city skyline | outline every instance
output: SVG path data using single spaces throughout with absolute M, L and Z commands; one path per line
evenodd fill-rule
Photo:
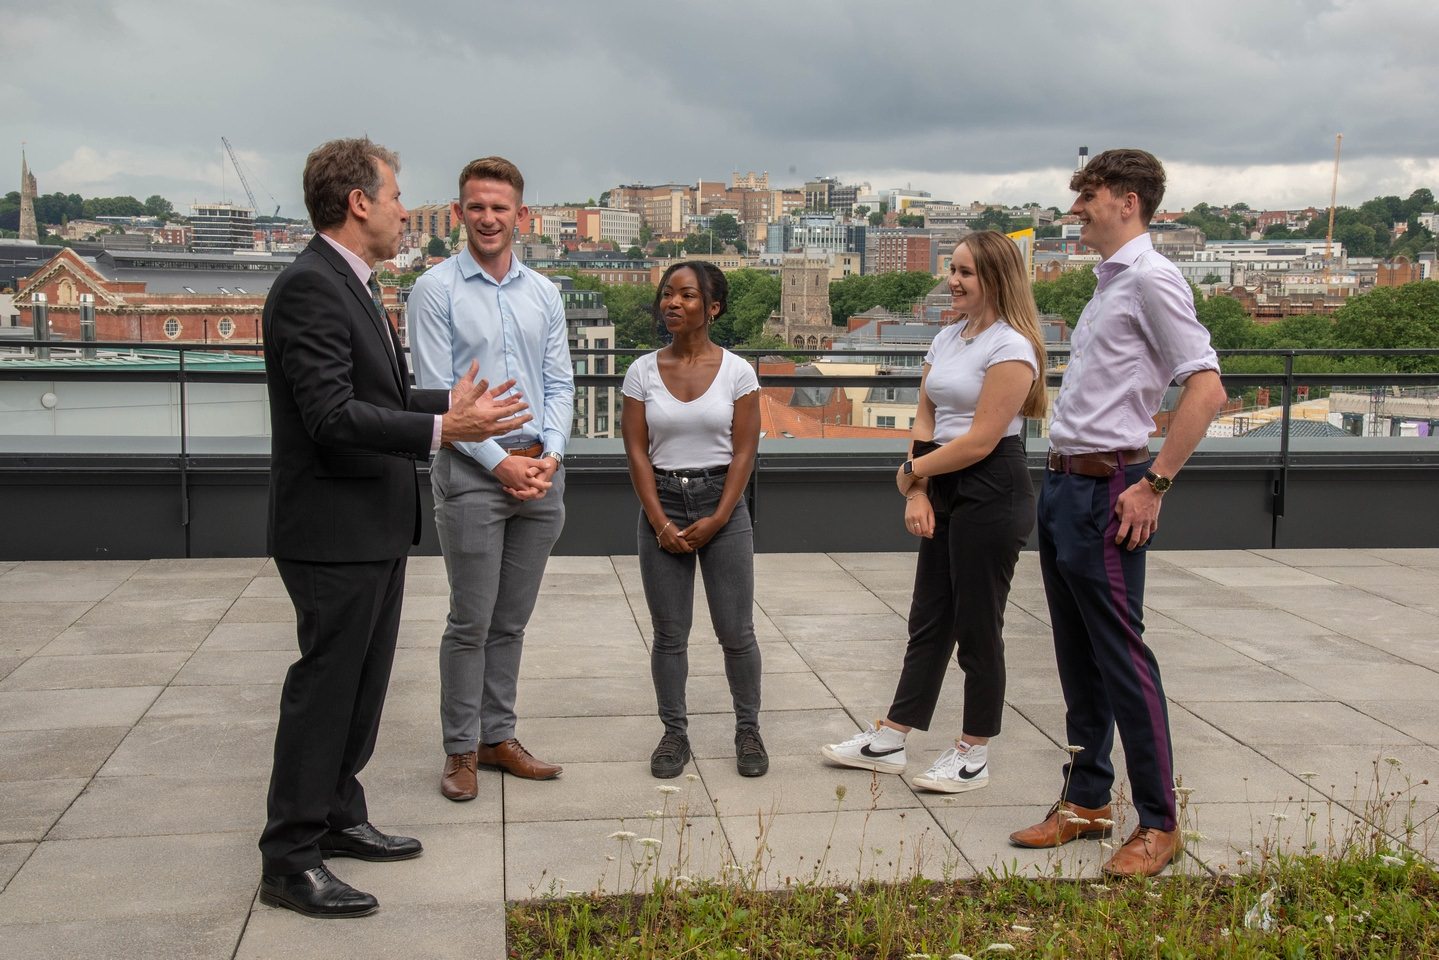
M 219 138 L 231 138 L 266 213 L 273 197 L 284 216 L 303 217 L 298 180 L 305 153 L 321 139 L 364 132 L 401 152 L 404 199 L 410 205 L 450 199 L 455 171 L 473 155 L 503 153 L 525 170 L 530 203 L 582 201 L 621 183 L 727 180 L 732 172 L 768 171 L 774 186 L 797 186 L 817 176 L 926 190 L 941 199 L 1065 207 L 1076 148 L 1136 145 L 1155 151 L 1170 170 L 1165 209 L 1240 201 L 1275 209 L 1327 205 L 1335 133 L 1345 133 L 1338 202 L 1348 205 L 1439 183 L 1439 129 L 1415 119 L 1423 110 L 1418 72 L 1439 37 L 1439 8 L 1407 2 L 1292 2 L 1277 10 L 1224 1 L 1184 12 L 1103 2 L 988 11 L 924 1 L 889 5 L 882 21 L 865 8 L 732 2 L 721 17 L 703 7 L 660 21 L 646 5 L 630 2 L 481 9 L 442 2 L 400 19 L 378 3 L 281 5 L 264 0 L 240 18 L 156 2 L 60 4 L 9 12 L 0 50 L 8 64 L 6 140 L 17 170 L 22 139 L 43 194 L 165 196 L 182 212 L 193 201 L 246 200 Z M 331 95 L 357 64 L 377 76 L 372 96 L 358 100 Z

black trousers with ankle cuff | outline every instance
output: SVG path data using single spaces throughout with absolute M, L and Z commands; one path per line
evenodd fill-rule
M 892 722 L 928 730 L 938 702 L 950 656 L 954 653 L 964 675 L 963 732 L 975 736 L 989 737 L 1000 733 L 1006 680 L 1003 637 L 1003 616 L 1018 555 L 1035 524 L 1035 496 L 1021 437 L 1005 436 L 988 456 L 965 469 L 929 479 L 929 496 L 935 512 L 934 538 L 921 540 L 909 621 L 909 640 L 902 671 L 888 716 Z M 917 444 L 915 456 L 929 452 Z

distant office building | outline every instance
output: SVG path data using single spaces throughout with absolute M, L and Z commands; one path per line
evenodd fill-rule
M 240 250 L 251 250 L 255 248 L 254 233 L 255 229 L 254 210 L 227 202 L 192 204 L 191 225 L 191 250 L 196 253 L 213 253 Z
M 614 325 L 610 324 L 602 293 L 574 288 L 572 277 L 558 275 L 549 277 L 559 290 L 564 306 L 570 354 L 576 376 L 607 375 L 614 371 L 614 355 L 588 352 L 613 349 L 616 345 Z M 618 387 L 611 385 L 602 386 L 577 383 L 574 397 L 572 435 L 582 437 L 614 437 L 619 435 L 619 408 Z
M 419 246 L 425 246 L 430 238 L 440 238 L 448 241 L 455 227 L 459 225 L 459 221 L 454 217 L 453 205 L 449 202 L 418 205 L 410 209 L 409 230 Z
M 642 219 L 638 213 L 606 207 L 587 207 L 576 212 L 576 234 L 593 242 L 614 242 L 623 250 L 638 243 Z
M 805 183 L 804 188 L 804 209 L 815 212 L 826 211 L 850 215 L 860 194 L 869 192 L 871 188 L 868 184 L 842 184 L 834 177 L 822 177 Z

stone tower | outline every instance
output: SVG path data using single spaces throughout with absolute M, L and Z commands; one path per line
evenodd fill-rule
M 22 147 L 21 193 L 18 238 L 23 241 L 38 242 L 39 236 L 34 210 L 34 200 L 37 194 L 37 185 L 35 177 L 29 171 L 24 152 Z
M 781 271 L 781 304 L 778 314 L 772 315 L 766 326 L 766 332 L 779 337 L 788 345 L 799 348 L 828 349 L 836 332 L 833 326 L 829 294 L 829 277 L 830 265 L 828 259 L 798 255 L 784 258 Z

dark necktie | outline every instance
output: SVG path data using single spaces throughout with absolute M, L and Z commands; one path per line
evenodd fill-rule
M 367 283 L 368 288 L 372 301 L 379 316 L 386 320 L 393 328 L 394 323 L 384 306 L 380 286 L 378 282 L 376 273 L 372 273 Z

